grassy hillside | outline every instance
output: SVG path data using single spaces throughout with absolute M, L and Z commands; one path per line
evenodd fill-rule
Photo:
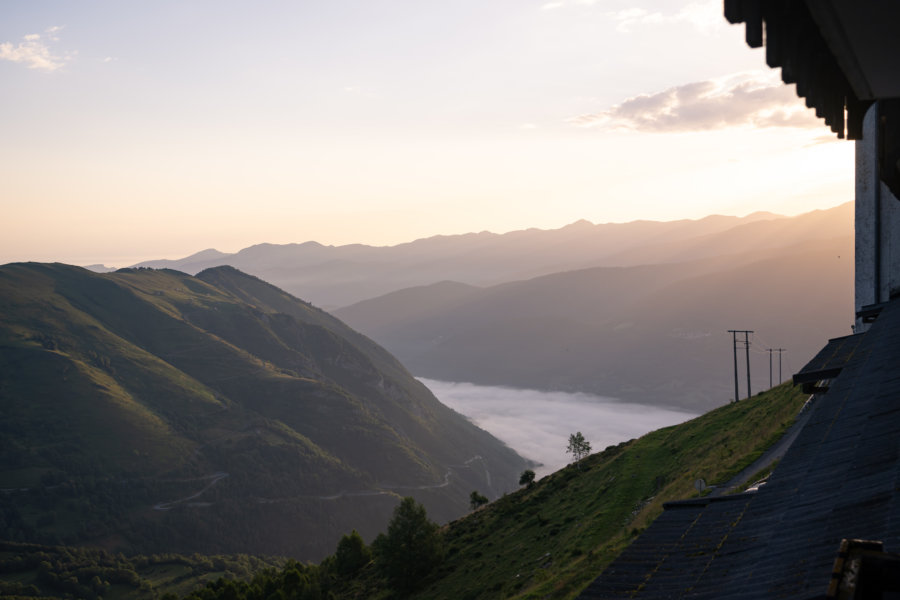
M 444 575 L 420 593 L 420 598 L 571 597 L 591 581 L 631 539 L 661 512 L 663 502 L 695 496 L 694 482 L 701 478 L 712 485 L 727 481 L 769 447 L 791 423 L 806 398 L 796 389 L 784 385 L 746 401 L 726 405 L 688 422 L 652 432 L 640 438 L 604 450 L 543 479 L 530 488 L 506 496 L 446 528 L 450 555 L 442 570 Z
M 464 513 L 473 486 L 495 497 L 513 485 L 525 461 L 491 436 L 441 404 L 386 351 L 331 316 L 255 278 L 225 266 L 192 276 L 174 271 L 126 270 L 103 275 L 64 265 L 19 264 L 0 267 L 0 490 L 0 538 L 53 544 L 88 543 L 136 552 L 255 552 L 318 559 L 331 551 L 340 535 L 355 527 L 369 539 L 381 530 L 400 495 L 415 494 L 442 521 Z
M 697 495 L 694 482 L 701 478 L 713 485 L 726 482 L 776 441 L 790 424 L 807 398 L 798 389 L 783 385 L 744 401 L 724 406 L 688 422 L 655 431 L 640 438 L 609 447 L 479 509 L 443 528 L 445 555 L 443 562 L 412 597 L 424 599 L 573 598 L 661 512 L 663 502 Z M 342 574 L 331 556 L 318 567 L 287 566 L 283 571 L 262 573 L 248 584 L 211 583 L 197 598 L 265 598 L 278 591 L 297 594 L 297 569 L 302 579 L 315 587 L 315 593 L 330 592 L 337 598 L 374 599 L 395 597 L 372 563 L 353 576 Z M 247 575 L 235 571 L 253 569 L 243 561 L 226 573 L 228 562 L 192 557 L 193 561 L 210 567 L 192 567 L 197 577 L 191 579 L 182 557 L 159 557 L 129 562 L 155 568 L 149 572 L 134 567 L 141 579 L 157 578 L 153 584 L 157 592 L 174 591 L 184 595 L 197 582 L 211 581 L 217 576 L 247 580 Z M 0 585 L 35 585 L 41 593 L 60 595 L 40 577 L 40 568 L 22 564 L 0 576 Z M 148 598 L 146 586 L 120 587 L 118 598 Z M 64 560 L 50 563 L 73 564 Z
M 685 423 L 651 432 L 643 437 L 608 448 L 498 500 L 445 527 L 447 557 L 437 572 L 414 597 L 423 599 L 572 598 L 601 572 L 624 547 L 661 512 L 663 502 L 698 495 L 693 483 L 702 478 L 711 485 L 725 482 L 754 460 L 777 439 L 792 422 L 806 399 L 799 389 L 783 385 L 744 401 L 727 405 Z M 391 597 L 371 568 L 366 576 L 341 589 L 342 597 L 366 598 Z

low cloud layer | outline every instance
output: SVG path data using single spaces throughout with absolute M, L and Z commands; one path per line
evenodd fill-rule
M 821 123 L 796 95 L 793 86 L 786 86 L 776 78 L 760 74 L 740 74 L 726 78 L 690 83 L 653 94 L 635 96 L 606 110 L 577 117 L 571 121 L 579 126 L 652 132 L 683 132 L 716 130 L 731 127 L 793 127 L 804 128 L 821 127 Z
M 43 34 L 26 34 L 19 43 L 15 45 L 10 42 L 0 43 L 0 60 L 4 60 L 22 64 L 28 68 L 46 71 L 53 71 L 63 66 L 67 59 L 53 54 L 45 40 L 58 41 L 57 33 L 63 28 L 57 26 L 48 28 Z
M 581 431 L 590 443 L 594 452 L 663 427 L 686 421 L 697 415 L 652 406 L 622 402 L 614 399 L 579 393 L 547 392 L 420 379 L 441 402 L 465 416 L 527 458 L 543 464 L 535 470 L 539 477 L 557 470 L 569 463 L 572 457 L 565 452 L 569 434 Z

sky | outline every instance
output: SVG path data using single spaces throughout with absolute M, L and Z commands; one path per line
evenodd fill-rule
M 836 139 L 764 62 L 764 50 L 746 47 L 742 29 L 723 20 L 721 1 L 631 0 L 291 0 L 238 1 L 2 0 L 0 7 L 0 201 L 3 210 L 0 263 L 29 260 L 125 266 L 147 259 L 179 258 L 210 247 L 228 253 L 261 242 L 390 245 L 439 234 L 557 228 L 582 218 L 595 223 L 698 218 L 711 214 L 745 215 L 760 209 L 790 215 L 841 204 L 853 198 L 853 145 Z
M 551 392 L 420 379 L 442 403 L 467 417 L 478 426 L 492 434 L 524 457 L 540 463 L 534 470 L 538 478 L 561 469 L 574 458 L 566 452 L 569 435 L 580 431 L 591 446 L 592 452 L 599 452 L 609 446 L 633 439 L 660 428 L 684 422 L 699 415 L 692 413 L 633 403 L 582 393 Z

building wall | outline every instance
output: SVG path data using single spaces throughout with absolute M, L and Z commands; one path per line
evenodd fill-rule
M 855 245 L 855 307 L 857 314 L 863 307 L 888 301 L 891 297 L 900 295 L 900 203 L 881 180 L 879 169 L 879 150 L 882 144 L 879 122 L 880 103 L 876 102 L 869 109 L 863 121 L 863 138 L 856 143 Z M 857 317 L 855 330 L 859 332 L 867 330 L 867 324 Z

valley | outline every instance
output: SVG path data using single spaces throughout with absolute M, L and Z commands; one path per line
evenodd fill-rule
M 163 553 L 280 555 L 321 564 L 294 568 L 319 587 L 354 597 L 389 597 L 380 573 L 372 564 L 342 583 L 329 556 L 348 531 L 358 531 L 366 542 L 377 539 L 402 497 L 412 496 L 442 525 L 451 557 L 424 587 L 426 597 L 517 595 L 540 590 L 564 598 L 584 582 L 585 573 L 610 560 L 652 517 L 664 498 L 690 495 L 684 484 L 698 477 L 722 482 L 747 465 L 788 426 L 801 398 L 783 385 L 765 393 L 762 346 L 789 347 L 787 370 L 841 329 L 849 301 L 851 238 L 840 228 L 847 206 L 790 218 L 767 214 L 672 223 L 632 223 L 617 229 L 580 222 L 562 230 L 434 238 L 388 249 L 300 246 L 312 255 L 301 277 L 296 247 L 253 247 L 263 273 L 286 268 L 304 281 L 297 289 L 333 289 L 344 300 L 380 290 L 387 293 L 327 312 L 231 265 L 203 266 L 236 257 L 208 251 L 181 265 L 197 272 L 140 267 L 100 274 L 61 264 L 20 263 L 0 266 L 0 440 L 0 536 L 36 557 L 73 545 L 150 556 L 168 572 L 180 570 Z M 638 488 L 610 486 L 620 473 L 583 485 L 573 483 L 583 475 L 564 452 L 567 435 L 583 429 L 595 452 L 584 464 L 633 465 L 647 451 L 641 440 L 673 435 L 680 439 L 649 452 L 656 462 Z M 728 404 L 732 383 L 729 327 L 754 327 L 753 401 Z M 490 575 L 456 554 L 483 555 L 495 536 L 506 536 L 514 549 L 549 545 L 537 571 L 500 551 L 496 558 L 519 566 Z M 554 540 L 576 516 L 565 494 L 606 489 L 617 501 L 599 506 L 590 540 L 575 533 Z M 524 270 L 509 262 L 527 245 L 547 255 Z M 372 251 L 401 258 L 390 266 L 410 278 L 385 278 L 373 287 L 391 260 L 374 260 Z M 58 580 L 37 573 L 8 584 L 18 590 Z M 686 431 L 726 415 L 728 424 L 703 425 L 701 438 L 660 432 Z M 336 266 L 333 252 L 354 254 L 359 262 L 348 271 Z M 225 571 L 193 566 L 197 585 Z M 535 469 L 538 482 L 516 492 L 524 469 Z M 186 580 L 159 580 L 164 589 L 190 591 Z M 145 592 L 153 573 L 126 577 Z M 466 516 L 480 492 L 491 505 Z M 684 452 L 693 452 L 704 467 L 685 467 Z M 479 572 L 477 589 L 467 584 L 465 573 Z M 522 534 L 536 537 L 524 547 L 516 540 Z M 270 263 L 273 249 L 288 262 Z M 32 562 L 14 562 L 27 574 Z M 733 435 L 753 437 L 739 445 Z
M 407 597 L 424 599 L 491 598 L 573 598 L 661 512 L 664 502 L 698 495 L 694 485 L 699 477 L 713 485 L 724 485 L 777 441 L 790 426 L 807 399 L 798 388 L 783 385 L 742 402 L 721 407 L 700 417 L 595 451 L 579 465 L 572 464 L 447 524 L 441 531 L 445 551 L 441 564 Z M 168 554 L 125 558 L 101 551 L 8 543 L 0 545 L 0 591 L 37 591 L 45 597 L 60 597 L 74 586 L 91 589 L 94 573 L 103 576 L 92 585 L 102 587 L 114 577 L 116 597 L 147 600 L 169 593 L 181 598 L 196 590 L 193 598 L 262 597 L 280 590 L 287 592 L 298 588 L 297 570 L 310 594 L 332 593 L 337 598 L 389 599 L 396 596 L 373 562 L 365 563 L 349 574 L 338 572 L 334 555 L 316 565 L 299 565 L 292 561 L 236 556 L 186 557 Z M 40 560 L 49 563 L 42 570 Z
M 550 392 L 421 379 L 442 403 L 468 417 L 478 426 L 490 432 L 521 455 L 538 463 L 533 468 L 538 478 L 563 468 L 573 460 L 565 451 L 565 443 L 571 433 L 581 431 L 595 448 L 611 446 L 643 435 L 653 430 L 683 422 L 698 416 L 692 413 L 579 393 Z

